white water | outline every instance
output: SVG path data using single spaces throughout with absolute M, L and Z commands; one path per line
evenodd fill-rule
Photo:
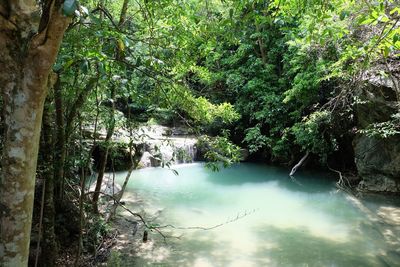
M 299 172 L 294 183 L 287 175 L 287 170 L 253 164 L 242 164 L 215 173 L 204 168 L 201 164 L 176 165 L 179 176 L 167 169 L 153 168 L 135 171 L 128 186 L 127 200 L 134 196 L 145 201 L 141 204 L 127 202 L 131 208 L 138 211 L 144 209 L 149 219 L 159 214 L 157 222 L 161 224 L 171 224 L 178 227 L 211 227 L 222 223 L 223 225 L 211 230 L 190 230 L 164 229 L 165 233 L 177 236 L 182 235 L 179 240 L 169 239 L 166 246 L 157 233 L 150 233 L 150 239 L 158 240 L 157 245 L 133 258 L 124 258 L 125 266 L 236 266 L 240 267 L 257 266 L 393 266 L 393 259 L 386 259 L 387 252 L 396 253 L 396 246 L 389 246 L 376 223 L 371 221 L 360 209 L 353 205 L 351 199 L 334 188 L 334 181 L 321 174 Z M 119 173 L 116 180 L 121 183 L 125 177 L 124 173 Z

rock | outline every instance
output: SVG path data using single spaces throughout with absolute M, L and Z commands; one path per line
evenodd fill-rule
M 400 138 L 396 137 L 381 139 L 364 136 L 358 136 L 354 141 L 354 147 L 356 156 L 355 161 L 359 175 L 363 179 L 358 188 L 364 191 L 375 191 L 400 192 Z
M 94 127 L 92 126 L 90 127 L 89 127 L 82 129 L 82 134 L 85 139 L 88 139 L 93 140 L 95 135 L 97 140 L 103 140 L 106 138 L 106 134 L 107 134 L 105 129 L 97 129 L 96 135 L 94 132 Z
M 106 167 L 106 172 L 119 171 L 124 171 L 129 169 L 131 165 L 131 156 L 129 148 L 128 143 L 118 142 L 114 141 L 111 146 L 109 150 Z M 100 160 L 104 151 L 104 142 L 99 142 L 94 149 L 92 153 L 92 156 L 94 160 L 94 166 L 97 171 L 98 169 Z M 142 154 L 143 147 L 139 144 L 134 144 L 132 154 L 133 159 L 140 158 Z
M 359 191 L 374 192 L 390 192 L 395 193 L 400 191 L 400 186 L 398 185 L 396 180 L 389 178 L 384 175 L 377 174 L 373 175 L 361 175 L 362 179 L 357 188 Z
M 145 150 L 139 164 L 142 167 L 156 167 L 161 166 L 163 162 L 166 163 L 176 164 L 179 163 L 189 163 L 194 161 L 196 157 L 197 152 L 196 145 L 197 140 L 193 138 L 170 138 L 166 139 L 159 139 L 147 140 L 147 142 Z
M 191 134 L 191 130 L 189 128 L 185 127 L 174 127 L 172 128 L 171 129 L 171 135 L 176 136 L 187 136 Z
M 400 192 L 400 136 L 396 135 L 388 138 L 369 137 L 364 134 L 357 134 L 353 141 L 353 146 L 355 154 L 355 162 L 359 175 L 362 180 L 357 188 L 362 191 L 385 192 Z M 379 78 L 370 73 L 365 78 L 365 85 L 356 91 L 356 95 L 361 101 L 356 108 L 357 129 L 364 129 L 374 123 L 379 123 L 389 121 L 392 115 L 398 112 L 397 104 L 398 104 L 395 90 L 392 82 L 386 78 Z
M 103 181 L 101 185 L 100 192 L 104 193 L 105 194 L 113 196 L 115 198 L 117 198 L 122 188 L 119 184 L 115 182 L 113 183 L 112 175 L 108 175 L 103 177 Z M 96 182 L 94 182 L 90 188 L 90 191 L 95 191 Z M 100 194 L 100 197 L 105 198 L 110 198 L 102 194 Z
M 160 166 L 161 162 L 161 161 L 154 157 L 150 152 L 146 151 L 147 152 L 144 152 L 142 157 L 139 163 L 139 165 L 141 168 L 150 167 L 156 167 Z

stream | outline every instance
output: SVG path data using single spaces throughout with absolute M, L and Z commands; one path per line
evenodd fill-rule
M 149 233 L 149 242 L 141 243 L 142 228 L 135 234 L 136 240 L 129 240 L 133 235 L 127 223 L 123 228 L 122 239 L 128 239 L 118 247 L 122 256 L 121 266 L 225 266 L 286 266 L 400 266 L 400 247 L 399 232 L 400 222 L 399 201 L 395 198 L 367 198 L 361 202 L 335 188 L 335 176 L 325 173 L 298 171 L 295 180 L 291 180 L 286 169 L 249 163 L 244 163 L 216 172 L 207 169 L 200 163 L 172 166 L 180 175 L 176 175 L 171 170 L 160 168 L 150 168 L 134 171 L 129 182 L 124 200 L 129 208 L 137 212 L 142 212 L 149 223 L 164 225 L 169 224 L 182 229 L 176 229 L 169 227 L 161 229 L 164 234 L 180 238 L 167 238 L 165 243 L 162 236 L 154 231 Z M 116 181 L 122 185 L 126 172 L 116 173 Z M 207 230 L 197 228 L 215 228 Z M 121 216 L 128 216 L 125 212 Z

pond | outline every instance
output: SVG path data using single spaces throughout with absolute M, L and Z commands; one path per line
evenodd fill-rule
M 131 259 L 124 258 L 126 266 L 205 266 L 241 266 L 385 266 L 393 266 L 399 256 L 398 243 L 389 241 L 398 241 L 397 235 L 388 241 L 385 225 L 373 218 L 360 207 L 360 203 L 354 198 L 336 189 L 334 177 L 325 173 L 299 171 L 295 180 L 290 179 L 287 169 L 248 163 L 244 163 L 216 172 L 211 171 L 199 163 L 173 166 L 180 175 L 175 175 L 171 170 L 159 168 L 142 169 L 134 172 L 127 188 L 127 198 L 132 197 L 143 200 L 140 205 L 136 202 L 126 202 L 134 211 L 145 210 L 149 219 L 157 216 L 156 223 L 169 224 L 182 228 L 201 227 L 208 228 L 217 227 L 209 230 L 195 229 L 162 229 L 167 234 L 181 237 L 179 239 L 169 238 L 166 245 L 157 233 L 151 232 L 149 237 L 162 245 L 152 248 L 151 256 L 142 254 Z M 365 203 L 375 210 L 386 202 L 381 200 L 378 204 L 372 199 Z M 117 173 L 116 179 L 121 185 L 126 173 Z

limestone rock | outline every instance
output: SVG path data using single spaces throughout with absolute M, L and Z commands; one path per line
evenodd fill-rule
M 358 173 L 362 180 L 359 185 L 359 189 L 363 191 L 373 191 L 400 192 L 400 136 L 396 135 L 388 138 L 370 137 L 363 134 L 358 134 L 353 141 L 353 145 L 355 154 L 355 161 Z M 391 115 L 398 112 L 396 92 L 392 83 L 386 78 L 379 79 L 378 77 L 370 74 L 364 85 L 356 91 L 356 96 L 361 100 L 356 109 L 356 118 L 358 123 L 357 127 L 360 129 L 365 129 L 371 124 L 385 122 L 391 120 Z
M 110 175 L 105 175 L 105 176 L 101 185 L 100 192 L 104 193 L 105 194 L 110 195 L 116 198 L 120 192 L 122 188 L 118 183 L 114 182 L 113 181 L 111 173 Z M 90 191 L 95 191 L 96 182 L 95 184 L 94 182 L 90 188 Z M 101 194 L 100 197 L 108 198 L 106 196 Z

